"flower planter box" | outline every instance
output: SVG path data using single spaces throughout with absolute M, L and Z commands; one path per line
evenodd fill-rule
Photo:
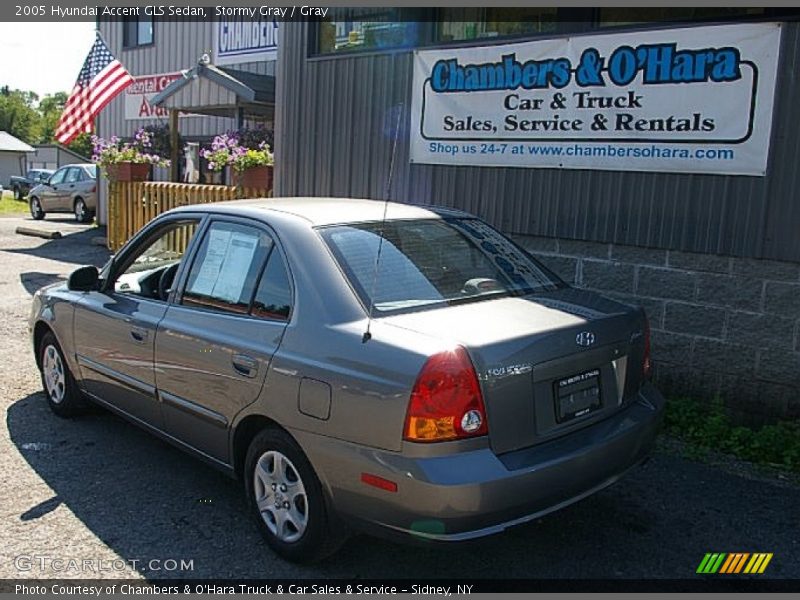
M 107 171 L 109 179 L 113 181 L 124 181 L 128 182 L 137 181 L 148 181 L 150 173 L 150 165 L 146 163 L 134 163 L 125 162 L 107 166 Z
M 237 184 L 243 188 L 247 188 L 272 189 L 273 177 L 273 166 L 268 166 L 264 165 L 250 168 L 238 173 Z

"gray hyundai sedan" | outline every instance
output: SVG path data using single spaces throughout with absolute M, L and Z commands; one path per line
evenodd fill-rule
M 282 557 L 297 561 L 317 560 L 335 550 L 352 527 L 407 538 L 452 542 L 496 533 L 570 504 L 606 487 L 647 457 L 663 414 L 664 399 L 648 380 L 650 368 L 649 327 L 643 311 L 567 285 L 510 240 L 476 217 L 454 210 L 339 198 L 290 198 L 186 206 L 156 217 L 101 269 L 82 267 L 67 282 L 35 293 L 30 324 L 34 349 L 49 405 L 59 417 L 79 415 L 88 398 L 244 482 L 249 507 L 269 545 Z

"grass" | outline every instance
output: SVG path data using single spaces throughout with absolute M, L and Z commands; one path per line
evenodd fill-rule
M 13 199 L 13 193 L 8 190 L 3 190 L 2 197 L 0 200 L 0 214 L 4 215 L 15 214 L 24 214 L 28 212 L 28 207 L 27 200 L 20 201 Z
M 724 409 L 723 403 L 720 398 L 703 404 L 688 398 L 676 398 L 668 401 L 665 422 L 666 432 L 671 435 L 687 443 L 689 454 L 701 455 L 704 450 L 712 450 L 729 454 L 757 464 L 773 466 L 800 473 L 800 423 L 793 421 L 782 421 L 755 429 L 733 424 Z

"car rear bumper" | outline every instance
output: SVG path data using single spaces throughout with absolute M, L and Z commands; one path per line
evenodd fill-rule
M 306 450 L 324 485 L 337 512 L 361 524 L 385 533 L 404 534 L 434 541 L 460 541 L 489 535 L 534 519 L 578 501 L 615 482 L 629 469 L 645 459 L 652 447 L 663 413 L 664 399 L 654 386 L 646 383 L 635 400 L 613 416 L 561 438 L 498 456 L 487 447 L 445 455 L 420 457 L 368 448 L 314 435 L 297 433 L 298 440 Z M 361 483 L 361 473 L 369 473 L 397 483 L 397 491 L 393 493 Z

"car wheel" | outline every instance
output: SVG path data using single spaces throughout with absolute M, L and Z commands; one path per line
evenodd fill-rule
M 40 220 L 44 218 L 45 214 L 41 206 L 39 199 L 33 196 L 30 201 L 30 211 L 31 215 L 34 220 Z
M 273 551 L 285 559 L 295 562 L 313 562 L 332 554 L 344 541 L 343 531 L 337 531 L 339 522 L 329 517 L 321 485 L 310 463 L 296 442 L 285 431 L 275 428 L 269 428 L 256 435 L 249 448 L 245 464 L 245 489 L 250 510 L 256 517 L 260 531 Z
M 57 340 L 52 332 L 47 332 L 43 337 L 39 346 L 39 364 L 42 382 L 49 406 L 56 415 L 66 418 L 73 417 L 85 412 L 86 403 L 70 371 Z
M 92 213 L 87 208 L 84 200 L 80 198 L 75 200 L 74 207 L 74 213 L 76 221 L 80 223 L 86 223 L 90 221 L 93 217 Z
M 23 196 L 19 187 L 18 186 L 14 186 L 13 190 L 14 198 L 17 200 L 22 200 Z

